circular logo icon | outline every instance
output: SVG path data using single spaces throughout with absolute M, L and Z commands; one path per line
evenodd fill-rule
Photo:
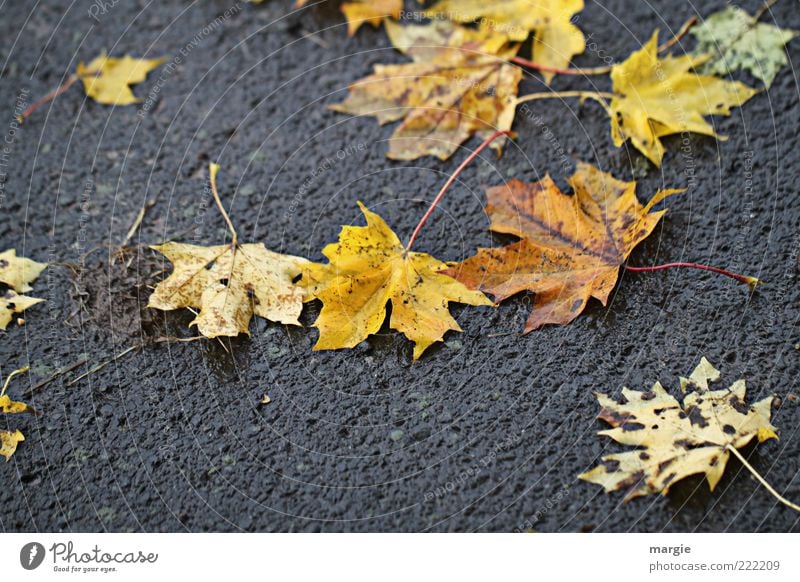
M 27 570 L 33 570 L 41 565 L 45 557 L 45 549 L 43 545 L 37 542 L 30 542 L 23 546 L 20 552 L 20 562 L 23 568 Z

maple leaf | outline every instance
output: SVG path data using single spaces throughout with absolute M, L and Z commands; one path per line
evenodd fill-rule
M 683 190 L 663 190 L 658 192 L 645 207 L 638 203 L 635 192 L 636 183 L 620 181 L 588 164 L 580 162 L 568 182 L 574 191 L 573 196 L 563 193 L 549 176 L 536 183 L 527 183 L 517 180 L 487 190 L 487 212 L 491 218 L 490 230 L 520 237 L 520 241 L 501 248 L 482 248 L 472 257 L 444 271 L 470 287 L 492 294 L 498 302 L 523 291 L 536 293 L 532 310 L 523 332 L 528 333 L 546 324 L 567 324 L 576 318 L 585 308 L 590 296 L 605 304 L 617 280 L 619 269 L 635 246 L 650 234 L 666 211 L 648 212 L 657 202 Z
M 585 36 L 572 22 L 572 18 L 584 9 L 584 0 L 497 0 L 490 2 L 483 0 L 443 0 L 432 7 L 430 11 L 433 17 L 445 17 L 455 21 L 464 23 L 480 21 L 505 34 L 513 41 L 525 41 L 531 32 L 535 34 L 532 51 L 533 61 L 538 64 L 559 69 L 567 68 L 573 56 L 582 53 L 585 49 Z M 542 71 L 545 81 L 548 85 L 555 75 L 551 72 Z
M 43 301 L 43 299 L 26 296 L 21 294 L 32 290 L 30 284 L 35 281 L 47 265 L 22 257 L 17 257 L 15 249 L 10 249 L 0 253 L 0 282 L 8 287 L 0 301 L 0 329 L 5 329 L 12 319 L 14 313 L 20 313 L 32 306 Z
M 173 273 L 157 285 L 147 305 L 164 311 L 189 307 L 201 310 L 190 325 L 196 325 L 201 334 L 209 338 L 249 333 L 249 323 L 254 314 L 270 320 L 292 325 L 299 325 L 298 318 L 302 310 L 303 291 L 292 282 L 300 273 L 300 266 L 307 262 L 304 258 L 272 252 L 261 243 L 239 244 L 226 213 L 225 218 L 235 236 L 231 244 L 208 247 L 171 242 L 151 247 L 169 259 L 174 265 Z M 216 198 L 216 174 L 219 168 L 216 164 L 211 164 L 211 184 Z
M 799 33 L 795 30 L 783 29 L 773 25 L 758 22 L 757 19 L 738 7 L 730 6 L 709 16 L 702 24 L 691 31 L 697 40 L 696 53 L 703 54 L 708 53 L 713 56 L 699 68 L 700 72 L 707 74 L 725 76 L 736 70 L 747 70 L 756 78 L 762 81 L 766 87 L 770 87 L 781 68 L 789 63 L 784 46 Z
M 138 59 L 127 55 L 122 58 L 110 58 L 104 52 L 86 65 L 81 61 L 78 65 L 76 71 L 77 76 L 83 83 L 87 96 L 102 104 L 123 105 L 139 102 L 131 90 L 130 85 L 136 84 L 145 80 L 149 72 L 164 63 L 166 59 Z
M 602 456 L 602 463 L 578 478 L 603 486 L 606 491 L 628 490 L 626 501 L 636 497 L 659 492 L 666 495 L 673 484 L 691 475 L 704 474 L 712 491 L 723 475 L 729 456 L 755 439 L 759 442 L 777 438 L 776 429 L 770 422 L 772 395 L 750 406 L 745 403 L 746 388 L 744 380 L 738 380 L 727 389 L 714 391 L 707 388 L 708 382 L 719 379 L 719 374 L 704 357 L 694 374 L 693 391 L 684 397 L 683 406 L 657 382 L 650 391 L 641 392 L 624 388 L 622 392 L 626 402 L 620 403 L 600 393 L 595 394 L 602 408 L 598 417 L 614 428 L 598 432 L 624 445 L 638 447 L 636 450 Z
M 484 27 L 472 30 L 442 20 L 428 26 L 401 26 L 391 22 L 386 22 L 386 28 L 394 47 L 411 57 L 415 62 L 397 65 L 376 65 L 373 74 L 350 86 L 348 98 L 344 102 L 330 106 L 332 110 L 357 115 L 373 115 L 383 124 L 403 119 L 389 141 L 388 158 L 409 161 L 430 154 L 445 161 L 473 134 L 484 139 L 497 130 L 509 130 L 514 118 L 517 87 L 522 75 L 521 69 L 504 61 L 517 53 L 518 45 L 509 46 L 507 37 Z M 500 139 L 491 146 L 500 151 L 505 140 Z
M 493 305 L 481 292 L 470 290 L 456 280 L 440 273 L 448 265 L 425 253 L 407 251 L 383 219 L 357 202 L 367 221 L 367 226 L 343 226 L 337 243 L 328 244 L 322 251 L 330 262 L 326 264 L 311 263 L 303 266 L 303 277 L 299 283 L 307 289 L 306 302 L 317 298 L 324 304 L 314 325 L 320 332 L 314 351 L 353 347 L 379 330 L 386 317 L 387 302 L 391 302 L 392 310 L 390 325 L 415 343 L 413 358 L 417 360 L 429 346 L 442 339 L 447 330 L 463 331 L 449 313 L 448 302 L 457 302 L 472 305 Z
M 706 62 L 709 57 L 688 55 L 676 57 L 669 55 L 664 58 L 658 57 L 658 32 L 656 31 L 648 42 L 625 61 L 612 67 L 611 75 L 614 96 L 610 103 L 611 129 L 614 144 L 619 148 L 627 139 L 657 166 L 661 163 L 665 150 L 659 138 L 676 133 L 691 132 L 723 139 L 702 116 L 711 114 L 729 115 L 731 106 L 740 106 L 758 92 L 740 82 L 726 81 L 713 76 L 701 75 L 690 71 Z

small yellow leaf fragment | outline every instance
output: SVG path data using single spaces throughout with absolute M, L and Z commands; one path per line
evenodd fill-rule
M 13 431 L 0 430 L 0 454 L 8 461 L 15 452 L 17 448 L 17 444 L 25 440 L 23 433 L 18 430 Z
M 264 394 L 259 402 L 263 405 L 269 404 L 272 400 L 270 396 L 268 394 Z
M 12 320 L 15 313 L 20 313 L 32 306 L 45 300 L 32 297 L 21 294 L 32 290 L 31 285 L 48 265 L 22 257 L 17 257 L 15 249 L 10 249 L 0 253 L 0 282 L 9 288 L 0 297 L 0 329 L 5 329 Z
M 359 202 L 359 206 L 366 218 L 367 226 L 343 226 L 338 242 L 326 246 L 322 252 L 330 261 L 326 264 L 312 263 L 304 266 L 301 283 L 307 290 L 306 302 L 318 298 L 324 305 L 314 326 L 321 331 L 314 350 L 351 348 L 379 330 L 386 317 L 387 302 L 391 302 L 392 310 L 390 325 L 415 343 L 413 356 L 416 361 L 431 344 L 442 340 L 448 330 L 462 331 L 449 312 L 450 301 L 473 305 L 493 305 L 481 292 L 470 290 L 458 281 L 441 273 L 448 265 L 425 253 L 406 251 L 396 235 L 379 215 L 370 211 Z
M 8 395 L 2 395 L 0 398 L 0 412 L 6 414 L 35 413 L 34 409 L 23 402 L 11 400 Z
M 746 389 L 744 380 L 738 380 L 726 390 L 710 390 L 707 383 L 719 380 L 719 374 L 704 357 L 687 382 L 681 379 L 682 386 L 697 389 L 685 396 L 682 405 L 657 382 L 650 390 L 642 392 L 623 388 L 624 402 L 620 403 L 602 394 L 595 394 L 602 408 L 598 417 L 613 428 L 598 432 L 636 450 L 604 456 L 600 465 L 578 476 L 583 480 L 602 485 L 607 492 L 627 490 L 626 500 L 653 493 L 667 494 L 673 484 L 691 475 L 704 474 L 711 490 L 715 488 L 723 474 L 732 449 L 740 449 L 755 438 L 759 442 L 777 438 L 776 428 L 770 424 L 772 395 L 751 405 L 745 403 Z
M 127 55 L 121 58 L 111 58 L 104 53 L 94 59 L 87 65 L 82 62 L 78 64 L 76 73 L 83 83 L 87 96 L 102 104 L 117 105 L 125 105 L 139 102 L 129 87 L 145 80 L 149 72 L 164 63 L 166 59 L 138 59 Z
M 403 0 L 356 0 L 342 3 L 341 10 L 347 19 L 348 27 L 348 34 L 352 37 L 363 24 L 368 23 L 377 28 L 384 19 L 390 18 L 399 19 L 403 8 Z

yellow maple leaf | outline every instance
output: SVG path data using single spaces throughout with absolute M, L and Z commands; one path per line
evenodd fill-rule
M 427 26 L 401 26 L 391 22 L 385 24 L 394 47 L 411 57 L 415 62 L 397 65 L 376 65 L 374 73 L 350 86 L 350 93 L 344 102 L 330 106 L 332 110 L 359 115 L 373 115 L 382 124 L 404 119 L 389 141 L 388 158 L 409 161 L 429 154 L 447 160 L 472 134 L 485 139 L 498 130 L 509 130 L 514 118 L 517 87 L 522 75 L 521 69 L 504 61 L 517 53 L 518 45 L 509 46 L 507 37 L 484 27 L 472 30 L 443 20 Z M 499 151 L 505 140 L 499 139 L 491 145 Z
M 477 21 L 505 34 L 513 41 L 525 41 L 530 33 L 534 32 L 532 55 L 534 63 L 560 69 L 567 68 L 573 57 L 585 51 L 585 36 L 572 22 L 573 17 L 584 9 L 584 0 L 497 0 L 490 2 L 483 0 L 443 0 L 432 7 L 430 13 L 437 17 L 445 17 L 455 21 L 465 23 Z M 542 75 L 548 84 L 554 78 L 554 73 L 543 71 Z
M 168 257 L 174 266 L 173 274 L 157 285 L 147 306 L 163 310 L 174 310 L 188 307 L 200 309 L 198 316 L 191 322 L 205 337 L 232 336 L 249 332 L 249 323 L 254 314 L 270 320 L 292 325 L 299 325 L 298 318 L 302 310 L 303 290 L 292 282 L 300 273 L 300 266 L 308 261 L 304 258 L 269 251 L 262 243 L 239 244 L 226 213 L 225 218 L 235 236 L 231 244 L 208 247 L 172 242 L 150 247 Z M 219 166 L 211 163 L 211 185 L 216 198 L 216 176 Z
M 102 104 L 124 105 L 139 102 L 131 90 L 130 85 L 136 84 L 145 80 L 149 72 L 164 63 L 166 59 L 138 59 L 127 55 L 121 58 L 112 58 L 103 53 L 86 65 L 82 62 L 77 65 L 76 74 L 82 81 L 87 96 Z
M 448 330 L 462 331 L 450 314 L 448 305 L 450 301 L 473 305 L 493 305 L 481 292 L 470 290 L 454 279 L 440 273 L 448 265 L 425 253 L 407 251 L 383 219 L 358 202 L 367 222 L 365 227 L 343 226 L 337 242 L 326 246 L 322 252 L 329 260 L 328 264 L 311 263 L 303 266 L 303 276 L 300 282 L 307 290 L 306 302 L 317 298 L 324 304 L 314 326 L 321 331 L 314 350 L 350 348 L 377 332 L 386 318 L 387 303 L 391 301 L 392 309 L 390 325 L 415 343 L 413 355 L 415 361 L 433 342 L 441 341 Z
M 9 249 L 0 254 L 0 283 L 9 287 L 0 299 L 0 329 L 5 329 L 13 318 L 13 314 L 22 312 L 33 305 L 44 301 L 43 299 L 31 297 L 21 294 L 32 290 L 31 285 L 48 265 L 22 257 L 17 257 L 15 249 Z
M 642 392 L 624 388 L 622 392 L 626 402 L 620 403 L 600 393 L 595 394 L 601 406 L 599 417 L 614 428 L 598 432 L 624 445 L 639 447 L 635 450 L 603 456 L 601 464 L 578 478 L 601 485 L 608 491 L 627 490 L 626 500 L 653 493 L 667 494 L 673 484 L 690 475 L 704 474 L 712 491 L 724 473 L 729 456 L 756 438 L 759 443 L 777 437 L 776 429 L 770 422 L 772 395 L 752 405 L 745 404 L 746 388 L 744 380 L 738 380 L 726 390 L 708 390 L 708 383 L 719 379 L 719 374 L 704 357 L 689 380 L 681 379 L 684 390 L 689 383 L 696 389 L 685 397 L 682 405 L 657 382 L 651 390 Z
M 677 57 L 670 55 L 663 58 L 658 57 L 658 32 L 656 31 L 648 42 L 625 61 L 612 67 L 611 75 L 614 96 L 610 104 L 612 138 L 617 148 L 628 140 L 658 167 L 665 153 L 660 137 L 683 132 L 692 132 L 723 139 L 702 116 L 711 114 L 729 115 L 731 107 L 740 106 L 758 92 L 740 82 L 733 82 L 706 75 L 699 75 L 691 70 L 707 61 L 707 56 L 686 55 Z

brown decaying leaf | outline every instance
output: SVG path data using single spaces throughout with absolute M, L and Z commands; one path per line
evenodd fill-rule
M 516 54 L 519 45 L 510 45 L 506 36 L 486 28 L 470 29 L 442 21 L 425 26 L 403 26 L 387 21 L 386 27 L 393 45 L 402 52 L 411 56 L 415 62 L 397 65 L 376 65 L 374 73 L 350 86 L 348 98 L 344 102 L 330 106 L 334 110 L 350 114 L 375 116 L 381 124 L 402 120 L 389 141 L 388 158 L 409 161 L 430 154 L 445 161 L 472 135 L 485 139 L 498 130 L 509 130 L 514 119 L 518 84 L 522 74 L 521 69 L 504 61 Z M 500 151 L 505 140 L 499 139 L 491 146 Z
M 649 212 L 651 207 L 665 198 L 683 190 L 661 190 L 645 207 L 639 203 L 635 193 L 636 183 L 620 181 L 588 164 L 581 162 L 568 182 L 574 191 L 573 196 L 562 193 L 549 176 L 536 183 L 526 183 L 516 180 L 487 190 L 487 212 L 491 218 L 491 230 L 520 237 L 520 241 L 501 248 L 479 249 L 476 255 L 444 271 L 470 287 L 492 294 L 498 302 L 523 291 L 536 293 L 532 311 L 525 325 L 524 334 L 547 324 L 567 324 L 574 320 L 585 308 L 590 296 L 605 304 L 618 278 L 619 269 L 635 246 L 649 235 L 666 211 Z

